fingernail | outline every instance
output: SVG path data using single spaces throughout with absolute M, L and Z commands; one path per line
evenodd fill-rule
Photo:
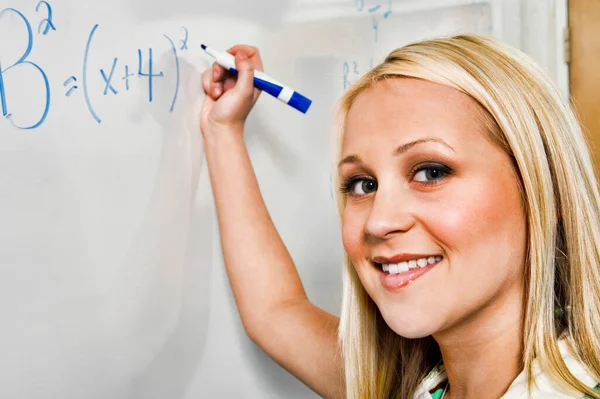
M 219 87 L 215 87 L 213 90 L 213 94 L 216 96 L 218 96 L 220 93 L 220 89 Z
M 240 60 L 244 60 L 248 58 L 247 57 L 245 54 L 241 53 L 239 57 Z

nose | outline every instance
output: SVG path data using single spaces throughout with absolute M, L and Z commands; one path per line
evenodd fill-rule
M 383 239 L 387 238 L 396 233 L 401 233 L 409 231 L 414 225 L 416 220 L 406 188 L 397 188 L 386 187 L 380 184 L 378 189 L 375 194 L 365 226 L 365 232 L 368 237 Z

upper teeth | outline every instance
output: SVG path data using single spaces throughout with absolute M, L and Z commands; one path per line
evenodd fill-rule
M 410 269 L 414 269 L 418 267 L 422 267 L 442 261 L 442 256 L 437 256 L 427 257 L 405 261 L 395 264 L 383 264 L 383 271 L 388 272 L 391 274 L 396 274 L 408 271 Z

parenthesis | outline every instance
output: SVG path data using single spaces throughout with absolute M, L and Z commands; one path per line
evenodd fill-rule
M 88 108 L 91 114 L 96 121 L 100 124 L 101 120 L 94 110 L 91 101 L 88 91 L 87 84 L 87 65 L 88 57 L 90 49 L 91 42 L 96 30 L 99 26 L 97 23 L 93 28 L 89 36 L 86 46 L 83 64 L 83 70 L 82 79 L 84 95 Z
M 177 98 L 178 94 L 180 77 L 179 64 L 176 48 L 172 40 L 165 34 L 164 36 L 169 42 L 172 48 L 174 56 L 176 71 L 176 83 L 175 92 L 170 111 L 171 112 L 173 111 Z

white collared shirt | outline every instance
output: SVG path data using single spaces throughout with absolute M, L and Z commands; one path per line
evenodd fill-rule
M 522 371 L 511 384 L 506 392 L 500 399 L 581 399 L 581 394 L 576 392 L 569 393 L 560 391 L 550 380 L 548 376 L 543 373 L 538 363 L 534 360 L 533 372 L 536 383 L 530 394 L 528 390 L 525 371 Z M 583 363 L 576 358 L 569 350 L 565 340 L 560 340 L 559 345 L 560 351 L 567 366 L 574 376 L 590 388 L 595 388 L 596 391 L 600 392 L 600 385 L 590 373 Z M 444 366 L 440 363 L 430 372 L 417 389 L 413 399 L 433 399 L 432 390 L 442 382 L 447 380 L 447 375 Z

